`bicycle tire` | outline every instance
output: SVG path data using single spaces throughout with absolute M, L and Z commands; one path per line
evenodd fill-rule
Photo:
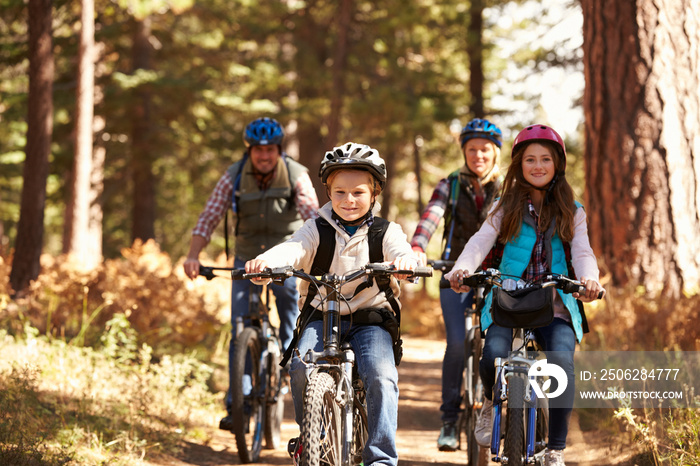
M 353 414 L 353 443 L 351 449 L 351 456 L 354 466 L 357 466 L 363 463 L 363 453 L 368 437 L 368 423 L 367 418 L 365 394 L 364 390 L 357 390 L 355 393 L 355 397 L 353 403 L 354 407 Z
M 242 463 L 252 463 L 258 461 L 262 447 L 265 406 L 260 380 L 261 346 L 258 330 L 249 326 L 243 330 L 237 338 L 235 344 L 233 362 L 230 375 L 232 400 L 231 411 L 234 422 L 233 433 L 235 437 L 239 457 Z M 249 392 L 244 384 L 248 379 L 252 383 Z
M 463 423 L 467 446 L 466 451 L 468 466 L 477 466 L 479 462 L 479 445 L 477 444 L 474 432 L 480 408 L 483 404 L 483 386 L 479 376 L 479 361 L 481 357 L 481 337 L 478 328 L 475 327 L 470 330 L 470 333 L 465 341 L 465 385 L 468 389 L 465 394 L 465 408 L 463 413 L 464 421 Z
M 506 409 L 506 426 L 504 442 L 504 454 L 503 456 L 507 458 L 509 466 L 524 466 L 525 432 L 524 400 L 526 383 L 524 374 L 514 373 L 508 382 L 508 397 Z
M 265 449 L 276 449 L 280 447 L 281 441 L 281 429 L 284 413 L 284 395 L 282 392 L 282 370 L 279 364 L 281 356 L 279 351 L 271 351 L 269 354 L 268 369 L 269 373 L 268 378 L 266 401 L 265 421 L 264 425 L 265 439 Z M 278 341 L 273 337 L 271 343 L 279 346 Z
M 337 465 L 341 464 L 342 444 L 342 429 L 341 408 L 335 400 L 336 392 L 336 382 L 330 374 L 323 372 L 316 372 L 308 380 L 304 398 L 304 410 L 301 428 L 301 439 L 302 445 L 301 466 Z

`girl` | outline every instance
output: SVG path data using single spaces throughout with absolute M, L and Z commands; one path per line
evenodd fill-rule
M 568 295 L 553 290 L 554 321 L 548 326 L 536 329 L 537 338 L 547 352 L 548 361 L 562 367 L 568 375 L 568 387 L 555 409 L 550 409 L 549 435 L 545 459 L 547 465 L 564 465 L 563 451 L 565 447 L 574 394 L 574 377 L 573 354 L 576 342 L 581 340 L 583 333 L 583 317 L 574 298 L 587 302 L 594 300 L 603 289 L 599 283 L 599 273 L 596 259 L 588 240 L 585 211 L 580 204 L 574 202 L 573 191 L 565 178 L 566 154 L 564 142 L 557 132 L 545 125 L 530 125 L 520 132 L 515 139 L 512 151 L 512 161 L 505 178 L 502 196 L 479 231 L 466 244 L 451 273 L 446 275 L 455 291 L 466 292 L 469 288 L 460 284 L 462 278 L 476 271 L 491 251 L 491 258 L 501 255 L 498 268 L 502 273 L 530 280 L 546 272 L 568 274 L 566 249 L 570 248 L 572 267 L 576 276 L 585 286 L 585 292 Z M 482 330 L 486 332 L 484 352 L 480 365 L 480 373 L 484 386 L 486 399 L 475 430 L 476 441 L 486 448 L 490 443 L 493 403 L 491 399 L 495 375 L 494 358 L 507 356 L 511 348 L 512 329 L 493 325 L 490 313 L 491 293 L 486 297 L 481 319 Z
M 319 215 L 335 229 L 335 251 L 329 272 L 341 275 L 354 271 L 369 263 L 368 229 L 376 219 L 373 214 L 380 209 L 375 199 L 386 184 L 386 166 L 378 152 L 367 145 L 348 143 L 327 152 L 321 165 L 320 175 L 331 201 L 319 209 Z M 398 411 L 398 374 L 394 360 L 392 336 L 383 326 L 351 324 L 350 314 L 380 308 L 393 312 L 391 303 L 375 282 L 372 286 L 360 292 L 341 305 L 341 333 L 352 346 L 355 353 L 358 371 L 366 390 L 368 414 L 368 437 L 363 454 L 363 464 L 397 465 L 398 461 L 395 439 Z M 246 272 L 261 272 L 267 267 L 291 266 L 310 271 L 320 243 L 320 235 L 316 220 L 309 220 L 287 241 L 246 263 Z M 382 241 L 383 257 L 402 270 L 413 270 L 418 265 L 406 236 L 398 224 L 390 222 Z M 290 369 L 291 385 L 297 423 L 301 423 L 303 412 L 303 399 L 306 381 L 304 364 L 295 356 L 292 360 Z M 322 332 L 322 320 L 313 320 L 302 331 L 297 347 L 300 355 L 305 355 L 309 348 L 319 352 L 323 349 Z M 310 305 L 318 310 L 324 299 L 326 290 L 320 290 Z M 302 282 L 300 304 L 304 303 L 308 292 L 308 282 Z M 348 284 L 342 291 L 345 296 L 351 296 L 357 284 Z M 390 287 L 397 298 L 400 292 L 396 279 L 392 278 Z

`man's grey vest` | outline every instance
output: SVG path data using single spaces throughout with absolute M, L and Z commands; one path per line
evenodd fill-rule
M 258 187 L 252 174 L 249 158 L 245 158 L 231 165 L 227 171 L 234 185 L 236 228 L 235 256 L 245 261 L 253 259 L 270 248 L 290 238 L 293 232 L 302 226 L 303 221 L 296 207 L 294 187 L 299 177 L 307 171 L 306 167 L 288 157 L 281 158 L 286 163 L 278 164 L 279 176 L 275 175 L 268 189 L 261 191 Z M 235 179 L 240 175 L 240 184 Z

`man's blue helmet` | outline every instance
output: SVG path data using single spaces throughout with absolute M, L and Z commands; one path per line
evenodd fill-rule
M 467 123 L 466 125 L 462 130 L 460 136 L 460 145 L 462 148 L 469 139 L 477 138 L 481 138 L 489 140 L 495 144 L 499 149 L 502 145 L 502 132 L 497 126 L 485 119 L 476 118 Z
M 262 118 L 258 118 L 247 125 L 244 132 L 244 140 L 246 147 L 262 145 L 281 145 L 284 138 L 284 132 L 281 125 L 274 119 L 266 117 Z

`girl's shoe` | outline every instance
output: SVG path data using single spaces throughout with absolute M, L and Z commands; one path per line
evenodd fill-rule
M 553 450 L 547 449 L 545 453 L 545 466 L 565 466 L 564 458 L 564 454 L 563 450 Z

